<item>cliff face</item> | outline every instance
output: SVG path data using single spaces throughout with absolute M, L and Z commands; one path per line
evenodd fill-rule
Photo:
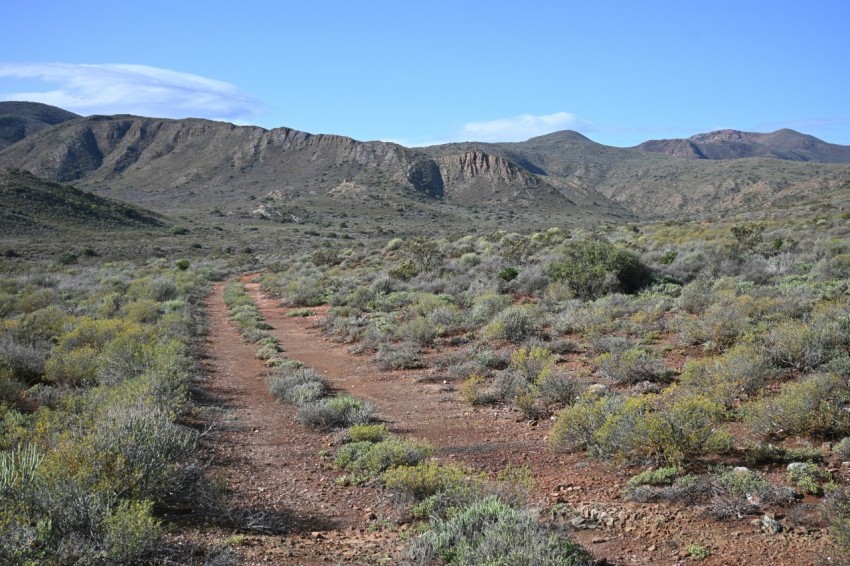
M 458 154 L 445 156 L 439 159 L 439 164 L 444 180 L 449 184 L 457 184 L 482 179 L 491 183 L 497 183 L 508 184 L 519 187 L 528 187 L 535 186 L 540 183 L 536 177 L 504 158 L 486 153 L 481 150 L 471 150 Z

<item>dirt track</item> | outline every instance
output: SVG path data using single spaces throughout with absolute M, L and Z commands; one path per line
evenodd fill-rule
M 263 296 L 248 276 L 242 279 L 288 356 L 324 373 L 334 388 L 374 401 L 389 428 L 397 434 L 428 440 L 438 447 L 437 458 L 462 462 L 490 473 L 509 465 L 527 465 L 537 480 L 531 504 L 542 508 L 580 509 L 586 514 L 607 513 L 594 529 L 576 530 L 573 536 L 598 558 L 605 558 L 612 564 L 678 564 L 690 562 L 684 547 L 694 542 L 712 549 L 712 556 L 702 564 L 798 565 L 827 563 L 825 541 L 820 533 L 767 535 L 746 520 L 718 522 L 702 518 L 697 509 L 659 504 L 637 504 L 621 500 L 622 488 L 630 475 L 580 456 L 552 453 L 545 441 L 551 422 L 529 423 L 509 408 L 473 408 L 463 402 L 449 384 L 428 382 L 428 371 L 380 372 L 367 356 L 350 355 L 346 346 L 330 342 L 313 327 L 316 317 L 289 317 L 278 300 Z M 319 564 L 397 563 L 402 544 L 398 539 L 408 525 L 397 525 L 392 504 L 378 488 L 337 486 L 330 453 L 334 437 L 307 430 L 294 421 L 294 409 L 273 399 L 267 392 L 264 380 L 267 370 L 254 356 L 254 346 L 243 343 L 227 315 L 221 283 L 207 300 L 212 330 L 208 338 L 210 390 L 225 400 L 235 427 L 220 434 L 215 446 L 216 468 L 225 474 L 234 505 L 267 512 L 280 531 L 269 535 L 249 534 L 238 548 L 244 563 Z

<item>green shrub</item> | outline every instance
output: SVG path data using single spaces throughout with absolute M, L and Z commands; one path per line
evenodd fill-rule
M 518 306 L 510 306 L 497 313 L 493 320 L 484 329 L 484 334 L 489 338 L 507 340 L 513 342 L 520 342 L 531 336 L 535 329 L 536 325 L 536 317 L 530 308 Z
M 139 500 L 146 499 L 160 500 L 182 481 L 180 469 L 194 449 L 195 436 L 190 429 L 174 424 L 169 415 L 158 409 L 142 409 L 115 406 L 99 417 L 98 426 L 94 434 L 93 444 L 99 463 L 121 482 L 118 495 L 129 495 Z
M 838 326 L 831 324 L 813 326 L 797 321 L 787 321 L 771 329 L 764 340 L 765 355 L 775 366 L 792 368 L 802 371 L 811 371 L 828 361 L 833 354 L 833 350 L 840 341 Z
M 559 373 L 552 373 L 537 380 L 536 385 L 536 395 L 547 409 L 553 406 L 564 406 L 573 404 L 582 394 L 586 388 L 586 384 L 578 380 Z
M 610 416 L 620 412 L 625 401 L 622 397 L 614 395 L 597 396 L 585 393 L 574 405 L 566 407 L 559 412 L 556 421 L 549 438 L 550 443 L 555 449 L 568 451 L 585 450 L 596 453 L 600 452 L 596 435 Z
M 601 375 L 619 384 L 632 384 L 644 381 L 656 382 L 669 380 L 671 372 L 662 359 L 651 349 L 644 347 L 638 347 L 625 350 L 617 350 L 601 354 L 595 361 Z
M 456 464 L 442 464 L 431 461 L 427 461 L 411 466 L 404 466 L 392 468 L 383 473 L 382 480 L 385 486 L 391 490 L 413 498 L 418 501 L 442 491 L 454 489 L 459 485 L 474 481 L 481 481 L 471 470 Z
M 387 271 L 388 276 L 395 279 L 406 281 L 412 278 L 418 274 L 418 270 L 416 265 L 411 259 L 406 259 L 401 261 Z
M 780 445 L 765 443 L 758 443 L 748 447 L 747 464 L 754 466 L 772 463 L 776 463 L 785 464 L 793 462 L 819 462 L 823 460 L 824 456 L 823 451 L 818 448 L 787 448 Z M 838 453 L 838 447 L 834 450 Z
M 511 305 L 511 301 L 509 297 L 493 293 L 486 293 L 474 299 L 470 314 L 474 323 L 479 325 L 489 323 L 499 313 Z
M 439 562 L 451 565 L 470 566 L 478 564 L 524 566 L 571 566 L 590 565 L 592 561 L 582 548 L 557 531 L 540 523 L 531 513 L 515 508 L 493 496 L 478 500 L 460 509 L 448 519 L 436 519 L 431 521 L 428 531 L 413 541 L 407 552 L 407 561 L 412 564 L 431 564 Z
M 833 450 L 836 456 L 838 456 L 842 461 L 846 461 L 850 460 L 850 437 L 844 437 L 834 448 Z M 797 460 L 804 460 L 806 459 L 800 458 Z
M 410 342 L 404 342 L 392 344 L 381 344 L 375 356 L 375 360 L 382 370 L 415 369 L 424 367 L 419 346 Z
M 836 545 L 843 555 L 850 555 L 850 487 L 846 486 L 840 486 L 828 493 L 822 504 L 823 513 L 825 517 L 829 522 L 829 530 Z
M 505 282 L 509 282 L 515 279 L 519 275 L 519 271 L 512 267 L 508 267 L 504 269 L 498 274 L 500 279 Z
M 386 470 L 400 466 L 415 466 L 433 453 L 434 447 L 427 443 L 391 437 L 376 443 L 365 441 L 348 443 L 341 447 L 334 462 L 340 468 L 350 473 L 350 479 L 355 483 L 363 483 L 377 477 Z
M 190 264 L 190 261 L 186 259 L 180 259 L 175 262 L 175 265 L 179 271 L 185 271 L 189 268 Z
M 849 392 L 846 382 L 836 376 L 828 375 L 812 375 L 798 382 L 785 383 L 777 395 L 765 398 L 752 403 L 744 408 L 745 423 L 754 431 L 762 435 L 775 436 L 786 434 L 806 434 L 818 437 L 831 437 L 847 434 L 850 430 L 850 414 L 845 408 Z
M 522 377 L 528 382 L 533 383 L 548 376 L 551 376 L 558 357 L 545 347 L 536 346 L 522 347 L 518 349 L 511 354 L 511 361 L 509 369 Z
M 497 396 L 487 387 L 485 378 L 477 374 L 471 374 L 464 382 L 460 388 L 461 397 L 468 403 L 474 405 L 484 405 L 497 401 Z
M 359 425 L 354 425 L 348 429 L 347 437 L 349 442 L 369 442 L 374 443 L 379 442 L 388 438 L 390 434 L 385 424 L 361 424 Z
M 152 515 L 152 501 L 137 502 L 131 501 L 122 501 L 113 512 L 104 519 L 102 526 L 103 532 L 102 536 L 104 551 L 106 561 L 116 564 L 126 564 L 141 563 L 151 558 L 159 546 L 162 532 L 159 522 Z
M 546 272 L 554 281 L 566 281 L 577 297 L 584 299 L 595 299 L 612 292 L 632 293 L 647 285 L 651 279 L 651 272 L 640 260 L 637 256 L 610 243 L 599 240 L 584 240 L 580 241 L 569 241 L 564 244 L 562 258 L 549 264 Z
M 315 402 L 327 394 L 327 382 L 323 376 L 311 368 L 291 368 L 282 366 L 278 368 L 275 374 L 268 381 L 269 390 L 272 395 L 297 406 L 309 405 Z
M 793 462 L 788 465 L 788 479 L 798 487 L 806 494 L 821 495 L 825 486 L 834 486 L 832 474 L 813 463 Z
M 696 560 L 702 560 L 707 558 L 711 556 L 711 552 L 708 548 L 701 545 L 695 543 L 691 543 L 686 546 L 685 550 L 690 556 Z
M 662 404 L 649 414 L 643 427 L 646 435 L 645 440 L 653 453 L 659 456 L 668 464 L 679 466 L 692 462 L 708 455 L 729 450 L 732 444 L 730 436 L 718 428 L 719 422 L 725 418 L 725 409 L 720 403 L 704 397 L 689 396 L 676 398 Z
M 322 399 L 300 405 L 296 417 L 298 421 L 307 426 L 323 430 L 349 427 L 356 424 L 364 424 L 369 422 L 373 419 L 376 409 L 372 403 L 346 395 L 339 395 L 334 397 Z
M 684 473 L 683 469 L 677 466 L 669 466 L 643 472 L 631 478 L 626 485 L 630 488 L 646 485 L 655 486 L 670 485 L 680 476 Z

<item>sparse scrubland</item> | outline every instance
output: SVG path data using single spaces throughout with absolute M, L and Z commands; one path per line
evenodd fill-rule
M 208 542 L 181 546 L 171 543 L 177 517 L 186 515 L 214 524 L 238 525 L 239 518 L 223 509 L 216 482 L 208 477 L 202 448 L 206 418 L 191 398 L 198 385 L 198 341 L 204 330 L 201 302 L 211 282 L 266 264 L 258 279 L 263 290 L 291 307 L 290 317 L 307 317 L 329 337 L 388 373 L 412 370 L 445 387 L 472 408 L 506 407 L 527 422 L 553 421 L 545 429 L 552 452 L 580 454 L 590 464 L 629 470 L 622 498 L 636 504 L 690 505 L 718 522 L 767 517 L 761 529 L 782 530 L 773 513 L 796 517 L 828 527 L 838 548 L 850 554 L 850 489 L 845 461 L 850 459 L 850 303 L 848 280 L 850 217 L 829 207 L 778 219 L 745 216 L 731 220 L 602 226 L 595 230 L 558 227 L 528 233 L 484 232 L 449 238 L 394 237 L 377 246 L 320 244 L 301 255 L 280 255 L 270 243 L 259 253 L 201 259 L 206 243 L 164 259 L 115 262 L 80 247 L 73 260 L 52 259 L 31 269 L 17 251 L 3 255 L 8 269 L 0 281 L 0 492 L 0 561 L 12 563 L 229 562 L 229 550 Z M 231 322 L 267 368 L 268 393 L 295 408 L 295 420 L 317 434 L 332 435 L 338 486 L 376 486 L 392 497 L 403 520 L 414 524 L 403 554 L 407 563 L 585 564 L 591 560 L 557 521 L 541 520 L 527 497 L 532 472 L 507 469 L 500 475 L 442 459 L 435 445 L 394 434 L 380 421 L 381 406 L 336 390 L 323 375 L 289 356 L 241 281 L 232 278 L 223 291 Z M 691 557 L 710 557 L 710 547 L 693 543 Z
M 205 474 L 204 459 L 197 449 L 205 430 L 191 401 L 192 390 L 197 389 L 197 342 L 204 330 L 201 300 L 220 269 L 213 264 L 190 266 L 175 265 L 160 259 L 139 264 L 111 263 L 75 268 L 38 268 L 1 277 L 0 292 L 3 319 L 0 334 L 0 562 L 6 564 L 121 564 L 175 560 L 184 563 L 200 563 L 215 556 L 214 549 L 180 548 L 170 543 L 167 517 L 187 513 L 210 517 L 217 513 L 215 488 Z
M 843 439 L 850 434 L 850 300 L 845 263 L 850 247 L 848 215 L 828 209 L 819 214 L 777 219 L 605 226 L 597 230 L 554 228 L 529 234 L 502 232 L 448 239 L 394 239 L 376 249 L 337 249 L 332 261 L 314 254 L 296 258 L 261 279 L 263 288 L 293 306 L 329 305 L 328 315 L 319 322 L 324 332 L 356 353 L 369 355 L 386 371 L 414 368 L 451 384 L 470 405 L 511 405 L 528 419 L 554 418 L 549 441 L 552 450 L 578 452 L 640 470 L 624 495 L 634 501 L 681 501 L 700 506 L 717 519 L 763 514 L 768 509 L 790 510 L 807 494 L 822 498 L 821 515 L 830 521 L 837 541 L 845 550 L 850 509 L 845 474 L 836 467 L 847 458 Z M 438 557 L 450 563 L 473 564 L 475 560 L 439 550 L 438 542 L 477 534 L 446 534 L 464 513 L 497 513 L 498 504 L 484 498 L 444 523 L 435 523 L 411 546 L 412 555 Z M 776 467 L 787 466 L 789 471 L 777 480 Z M 383 472 L 394 479 L 403 472 Z

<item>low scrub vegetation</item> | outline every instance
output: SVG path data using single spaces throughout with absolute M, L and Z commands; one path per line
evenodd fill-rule
M 737 489 L 707 468 L 720 463 L 732 469 L 748 465 L 757 479 L 762 469 L 801 461 L 825 469 L 831 454 L 793 444 L 837 441 L 849 435 L 850 298 L 841 275 L 847 252 L 847 221 L 838 212 L 826 209 L 794 218 L 730 221 L 676 222 L 626 227 L 603 226 L 593 232 L 558 228 L 526 234 L 499 232 L 429 240 L 396 238 L 380 247 L 339 249 L 333 264 L 315 263 L 307 254 L 262 277 L 262 288 L 293 304 L 328 304 L 329 314 L 320 324 L 328 336 L 373 359 L 385 370 L 406 370 L 441 381 L 469 404 L 510 406 L 527 420 L 555 419 L 549 438 L 554 450 L 580 451 L 600 459 L 677 471 L 668 484 L 632 486 L 637 498 L 661 498 L 690 493 L 724 517 L 746 512 Z M 782 502 L 788 490 L 800 494 L 804 487 L 787 477 L 786 485 L 768 489 L 759 497 Z
M 139 266 L 113 264 L 69 268 L 35 278 L 28 275 L 2 278 L 3 313 L 0 360 L 0 562 L 5 564 L 68 563 L 126 564 L 165 561 L 176 551 L 165 544 L 163 511 L 199 504 L 197 494 L 205 493 L 202 462 L 196 455 L 198 431 L 183 424 L 189 408 L 189 392 L 196 369 L 190 349 L 202 330 L 198 307 L 210 271 L 201 265 L 182 266 L 155 261 Z

